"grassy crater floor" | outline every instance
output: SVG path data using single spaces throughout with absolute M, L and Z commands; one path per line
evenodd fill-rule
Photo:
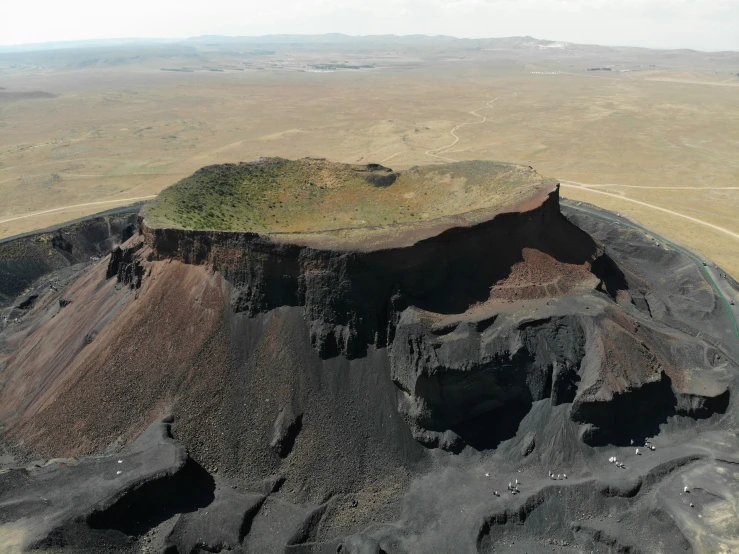
M 156 200 L 144 208 L 143 213 L 151 227 L 272 233 L 305 233 L 379 226 L 426 221 L 481 209 L 498 210 L 522 200 L 543 186 L 551 186 L 555 181 L 543 178 L 529 167 L 486 161 L 462 162 L 416 168 L 397 173 L 381 166 L 340 164 L 321 159 L 306 158 L 292 161 L 280 158 L 264 158 L 250 163 L 216 165 L 205 167 L 163 191 Z

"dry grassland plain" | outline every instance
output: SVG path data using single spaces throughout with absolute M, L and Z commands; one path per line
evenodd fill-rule
M 505 42 L 421 40 L 389 43 L 378 40 L 374 43 L 345 40 L 323 44 L 279 44 L 251 46 L 200 44 L 165 51 L 140 49 L 125 53 L 89 49 L 56 53 L 0 54 L 0 238 L 17 234 L 150 197 L 204 165 L 252 160 L 261 156 L 322 157 L 345 163 L 380 163 L 397 170 L 419 165 L 476 159 L 504 161 L 533 166 L 540 174 L 561 180 L 563 196 L 595 204 L 620 213 L 699 252 L 739 276 L 739 53 L 664 52 L 543 43 L 531 39 Z M 369 65 L 358 69 L 336 67 L 341 65 Z M 610 71 L 587 69 L 610 66 Z

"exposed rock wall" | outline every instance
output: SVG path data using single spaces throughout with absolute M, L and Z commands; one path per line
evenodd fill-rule
M 730 364 L 702 339 L 679 335 L 624 301 L 629 283 L 602 246 L 561 216 L 557 190 L 518 212 L 501 213 L 484 223 L 453 228 L 401 248 L 321 249 L 297 240 L 251 234 L 153 229 L 140 219 L 140 235 L 114 251 L 107 263 L 63 295 L 73 306 L 31 335 L 65 342 L 65 349 L 33 350 L 31 342 L 10 358 L 1 386 L 8 399 L 2 411 L 40 445 L 55 445 L 64 433 L 48 422 L 73 429 L 79 403 L 94 387 L 134 390 L 146 408 L 136 411 L 139 419 L 107 417 L 103 406 L 87 418 L 89 440 L 76 453 L 116 436 L 130 436 L 168 405 L 179 418 L 175 426 L 202 462 L 235 470 L 243 462 L 241 455 L 226 460 L 204 448 L 202 413 L 215 422 L 211 404 L 225 406 L 224 421 L 239 428 L 235 449 L 262 453 L 252 469 L 267 473 L 291 457 L 300 437 L 316 433 L 316 390 L 329 414 L 340 404 L 323 383 L 308 394 L 305 383 L 323 379 L 323 368 L 356 367 L 351 378 L 372 381 L 372 404 L 390 403 L 394 418 L 391 426 L 381 422 L 369 435 L 382 438 L 392 426 L 401 446 L 390 454 L 404 460 L 407 437 L 430 447 L 489 449 L 516 435 L 519 425 L 535 403 L 547 400 L 553 408 L 564 404 L 570 420 L 580 426 L 580 437 L 590 444 L 618 443 L 655 434 L 670 416 L 708 417 L 726 411 L 730 397 L 725 368 Z M 84 376 L 85 387 L 70 387 L 61 380 L 64 395 L 47 386 L 44 375 L 64 376 L 72 373 Z M 282 397 L 258 422 L 242 414 L 262 414 L 266 400 L 276 401 L 276 376 L 280 374 Z M 45 419 L 34 420 L 35 410 L 45 410 Z M 360 386 L 351 394 L 368 394 Z
M 256 234 L 153 229 L 142 219 L 139 223 L 144 240 L 158 258 L 175 258 L 187 263 L 206 264 L 221 272 L 233 286 L 232 309 L 252 315 L 285 305 L 304 307 L 313 343 L 322 357 L 362 355 L 369 344 L 384 347 L 392 338 L 398 306 L 413 304 L 437 313 L 460 313 L 476 303 L 488 300 L 495 285 L 512 279 L 520 281 L 498 289 L 499 297 L 546 297 L 566 293 L 584 280 L 593 279 L 593 287 L 599 281 L 590 271 L 591 265 L 603 255 L 602 250 L 590 237 L 562 217 L 558 207 L 558 190 L 554 190 L 538 205 L 527 211 L 499 214 L 490 221 L 471 227 L 454 228 L 408 247 L 371 251 L 322 250 L 296 244 L 284 244 Z M 524 254 L 528 251 L 542 253 L 551 267 L 543 267 L 537 260 L 527 265 Z M 540 271 L 516 271 L 517 267 L 532 268 L 538 264 Z
M 231 311 L 252 316 L 284 306 L 301 306 L 313 346 L 321 358 L 365 356 L 368 347 L 387 348 L 393 382 L 402 391 L 399 409 L 417 440 L 428 446 L 456 450 L 468 444 L 485 450 L 510 437 L 534 402 L 549 398 L 553 405 L 572 403 L 572 419 L 581 425 L 582 439 L 592 444 L 626 441 L 628 436 L 649 436 L 672 414 L 704 417 L 726 408 L 729 392 L 725 384 L 680 387 L 693 366 L 685 367 L 673 350 L 657 347 L 666 337 L 656 330 L 636 337 L 640 323 L 619 309 L 606 309 L 628 285 L 623 273 L 597 242 L 561 215 L 557 188 L 537 204 L 517 212 L 501 213 L 481 224 L 453 228 L 405 247 L 378 249 L 319 249 L 300 242 L 251 234 L 151 228 L 140 218 L 140 232 L 154 259 L 177 259 L 189 264 L 203 264 L 222 274 L 231 285 Z M 522 318 L 516 311 L 479 318 L 471 314 L 490 302 L 501 304 L 591 295 L 600 316 L 584 305 L 574 310 L 549 309 L 546 315 Z
M 112 252 L 110 256 L 106 273 L 106 279 L 116 276 L 118 282 L 133 289 L 137 289 L 141 287 L 144 270 L 141 258 L 137 253 L 144 244 L 140 242 L 125 248 L 118 247 Z
M 133 207 L 130 212 L 93 217 L 47 231 L 43 231 L 15 238 L 0 240 L 0 308 L 4 308 L 18 295 L 37 280 L 50 272 L 88 261 L 92 258 L 104 256 L 135 233 L 138 209 Z
M 717 362 L 715 348 L 701 339 L 677 334 L 659 325 L 627 316 L 611 306 L 604 314 L 590 320 L 581 317 L 588 329 L 585 355 L 581 362 L 580 374 L 582 378 L 572 405 L 571 414 L 573 421 L 583 424 L 581 434 L 584 441 L 592 445 L 615 444 L 628 445 L 632 439 L 639 440 L 659 434 L 660 425 L 675 415 L 702 418 L 725 413 L 729 402 L 729 377 L 726 370 L 732 366 L 727 361 Z
M 428 320 L 414 308 L 409 308 L 402 314 L 390 354 L 393 381 L 407 394 L 402 409 L 419 441 L 434 446 L 450 441 L 459 445 L 457 438 L 444 433 L 451 429 L 468 442 L 476 442 L 475 434 L 486 435 L 491 442 L 502 439 L 488 429 L 484 432 L 476 429 L 476 419 L 503 419 L 510 413 L 527 412 L 535 401 L 550 398 L 553 405 L 572 402 L 576 393 L 580 366 L 585 347 L 585 335 L 577 318 L 573 316 L 554 317 L 518 322 L 506 315 L 476 322 L 464 321 L 442 327 L 430 325 Z

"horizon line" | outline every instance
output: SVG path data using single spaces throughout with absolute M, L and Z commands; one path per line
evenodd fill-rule
M 152 42 L 159 43 L 177 43 L 211 38 L 216 39 L 268 39 L 272 37 L 341 37 L 363 39 L 386 37 L 406 38 L 419 37 L 434 39 L 442 38 L 463 41 L 476 41 L 514 39 L 529 39 L 540 42 L 559 43 L 578 46 L 592 46 L 610 48 L 628 48 L 658 51 L 687 51 L 703 53 L 737 53 L 739 50 L 724 49 L 714 50 L 703 50 L 687 47 L 656 47 L 615 44 L 583 43 L 553 39 L 542 39 L 527 35 L 492 36 L 486 37 L 460 37 L 452 35 L 440 34 L 430 35 L 421 33 L 403 34 L 388 33 L 382 34 L 353 35 L 339 32 L 321 33 L 273 33 L 262 35 L 233 35 L 207 34 L 179 37 L 116 37 L 55 40 L 40 42 L 35 42 L 4 44 L 0 43 L 0 53 L 13 53 L 10 49 L 23 48 L 26 52 L 33 51 L 33 47 L 42 47 L 38 50 L 58 50 L 82 47 L 86 44 L 93 43 L 115 42 L 142 43 Z

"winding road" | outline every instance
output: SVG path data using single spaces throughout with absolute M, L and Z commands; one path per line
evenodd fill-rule
M 487 102 L 486 105 L 469 112 L 469 113 L 482 119 L 479 121 L 467 122 L 456 125 L 450 132 L 450 133 L 454 139 L 451 143 L 445 146 L 428 150 L 424 152 L 425 155 L 438 158 L 445 161 L 452 162 L 457 162 L 457 160 L 438 155 L 438 153 L 442 153 L 447 151 L 456 145 L 460 141 L 460 137 L 456 133 L 457 130 L 466 125 L 481 124 L 487 122 L 487 116 L 483 116 L 476 113 L 480 110 L 492 108 L 492 105 L 500 98 L 496 98 Z

